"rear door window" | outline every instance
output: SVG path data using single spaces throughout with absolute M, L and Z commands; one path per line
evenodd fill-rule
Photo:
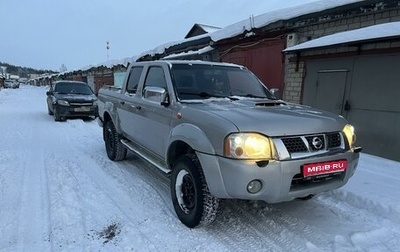
M 128 79 L 126 91 L 129 93 L 136 93 L 139 83 L 139 82 L 143 69 L 142 65 L 137 67 L 132 67 L 129 74 Z

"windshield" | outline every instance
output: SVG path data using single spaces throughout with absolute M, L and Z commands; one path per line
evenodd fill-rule
M 196 64 L 174 64 L 171 69 L 172 78 L 177 91 L 177 95 L 180 100 L 207 99 L 212 97 L 223 98 L 247 97 L 254 98 L 275 99 L 273 95 L 267 90 L 254 74 L 245 69 L 231 66 L 210 65 Z
M 87 85 L 83 83 L 70 83 L 64 82 L 66 83 L 61 82 L 63 83 L 57 83 L 55 86 L 54 92 L 58 93 L 67 94 L 80 94 L 89 95 L 93 94 L 93 93 L 90 87 Z

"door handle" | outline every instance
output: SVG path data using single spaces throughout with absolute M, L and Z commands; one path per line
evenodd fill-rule
M 120 104 L 123 105 L 126 103 L 124 101 L 120 101 Z
M 130 105 L 132 106 L 130 107 L 137 109 L 135 110 L 140 110 L 141 108 L 141 106 Z

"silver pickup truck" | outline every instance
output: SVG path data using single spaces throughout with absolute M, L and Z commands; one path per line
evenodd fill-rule
M 309 198 L 315 194 L 344 186 L 355 172 L 361 148 L 355 146 L 354 128 L 343 117 L 306 106 L 291 104 L 278 99 L 263 85 L 257 77 L 244 67 L 232 64 L 197 61 L 154 61 L 150 62 L 135 62 L 129 66 L 122 88 L 106 87 L 101 88 L 98 95 L 100 124 L 103 128 L 103 137 L 107 154 L 110 159 L 116 161 L 126 158 L 127 150 L 131 150 L 170 176 L 170 185 L 172 201 L 179 220 L 190 228 L 211 223 L 215 219 L 220 199 L 235 199 L 258 200 L 274 203 L 292 200 L 298 198 Z

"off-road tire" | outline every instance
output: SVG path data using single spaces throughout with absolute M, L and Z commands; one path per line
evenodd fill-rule
M 114 125 L 112 121 L 110 120 L 105 123 L 103 130 L 104 137 L 106 150 L 108 156 L 110 160 L 116 161 L 120 161 L 125 159 L 127 153 L 127 149 L 126 148 L 121 142 L 121 138 L 119 134 L 118 134 Z
M 201 166 L 195 154 L 187 154 L 179 158 L 173 168 L 171 176 L 171 193 L 173 205 L 176 213 L 180 221 L 185 225 L 190 228 L 201 226 L 205 226 L 213 222 L 217 215 L 219 199 L 212 196 L 207 185 Z

